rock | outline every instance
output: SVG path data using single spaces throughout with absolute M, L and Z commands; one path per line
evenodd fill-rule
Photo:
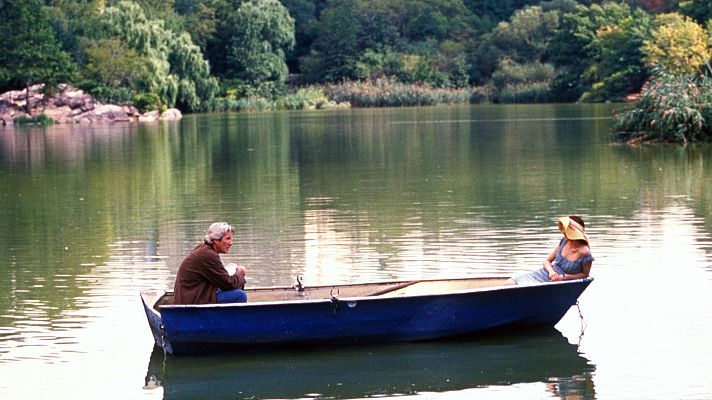
M 161 114 L 160 119 L 163 120 L 179 120 L 182 118 L 182 114 L 178 109 L 173 108 L 169 109 L 168 109 Z
M 60 107 L 56 107 L 55 105 L 50 105 L 44 109 L 43 114 L 52 119 L 57 123 L 63 123 L 72 122 L 72 109 L 68 106 L 65 105 Z
M 10 91 L 0 94 L 0 125 L 12 125 L 15 118 L 25 114 L 26 104 L 29 104 L 32 116 L 44 114 L 57 123 L 90 123 L 131 121 L 150 122 L 158 120 L 178 120 L 182 118 L 181 112 L 173 107 L 162 114 L 156 111 L 143 114 L 133 105 L 104 105 L 97 101 L 90 95 L 81 90 L 66 84 L 58 84 L 59 92 L 46 99 L 42 91 L 45 85 L 39 84 L 29 87 L 29 93 L 26 89 Z
M 125 104 L 121 106 L 124 112 L 130 117 L 139 117 L 141 114 L 139 110 L 134 106 L 130 104 Z
M 102 105 L 93 109 L 92 113 L 97 119 L 101 119 L 114 122 L 127 121 L 131 120 L 124 111 L 122 107 L 117 105 Z
M 139 116 L 138 119 L 139 122 L 154 122 L 159 120 L 160 116 L 160 115 L 159 111 L 155 110 L 151 110 Z

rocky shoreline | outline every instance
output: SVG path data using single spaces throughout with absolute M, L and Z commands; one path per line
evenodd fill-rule
M 110 122 L 152 122 L 160 120 L 178 120 L 182 118 L 182 113 L 175 108 L 169 109 L 161 113 L 157 111 L 149 111 L 141 114 L 138 109 L 132 105 L 124 105 L 102 104 L 83 91 L 66 84 L 60 84 L 58 93 L 46 98 L 42 92 L 43 83 L 29 87 L 29 93 L 25 90 L 10 91 L 0 94 L 0 126 L 12 126 L 16 118 L 24 117 L 29 118 L 35 116 L 44 115 L 59 124 L 68 124 L 73 123 L 86 124 Z M 29 101 L 31 114 L 26 114 L 26 108 Z

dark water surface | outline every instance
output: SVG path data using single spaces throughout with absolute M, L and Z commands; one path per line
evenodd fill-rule
M 501 106 L 495 105 L 371 110 L 188 116 L 179 122 L 146 125 L 53 126 L 46 129 L 0 127 L 0 399 L 194 398 L 349 398 L 411 396 L 419 398 L 564 398 L 711 399 L 712 395 L 712 191 L 712 146 L 627 146 L 610 144 L 611 105 Z M 172 287 L 178 264 L 213 221 L 226 220 L 237 227 L 235 247 L 222 260 L 247 265 L 250 286 L 292 285 L 297 274 L 309 285 L 377 280 L 513 274 L 538 267 L 558 240 L 556 217 L 573 212 L 585 217 L 595 258 L 592 274 L 596 280 L 554 330 L 456 341 L 166 359 L 154 346 L 137 294 L 141 289 Z

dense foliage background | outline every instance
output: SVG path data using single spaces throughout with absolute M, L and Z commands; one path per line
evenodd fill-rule
M 428 97 L 431 88 L 442 101 L 468 101 L 522 102 L 619 101 L 640 91 L 645 82 L 662 74 L 668 77 L 709 73 L 712 3 L 705 0 L 547 1 L 515 0 L 139 0 L 0 0 L 0 90 L 17 89 L 36 83 L 70 82 L 106 102 L 132 102 L 144 108 L 174 106 L 186 111 L 196 111 L 286 106 L 302 108 L 301 97 L 343 94 L 343 98 L 365 105 L 422 104 L 420 97 Z M 374 100 L 353 95 L 358 92 L 379 91 L 382 98 Z M 297 86 L 314 88 L 295 93 Z M 416 90 L 402 89 L 405 85 L 420 88 Z M 391 91 L 400 91 L 399 97 L 390 96 Z

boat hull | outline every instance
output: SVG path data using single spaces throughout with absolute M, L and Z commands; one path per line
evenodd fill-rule
M 373 343 L 427 340 L 481 333 L 498 329 L 531 328 L 556 325 L 590 283 L 592 278 L 579 280 L 527 286 L 503 286 L 454 292 L 411 295 L 337 298 L 310 300 L 208 305 L 161 305 L 159 313 L 147 299 L 151 296 L 142 296 L 149 323 L 157 344 L 171 354 L 202 353 L 225 350 L 251 349 L 259 347 Z

